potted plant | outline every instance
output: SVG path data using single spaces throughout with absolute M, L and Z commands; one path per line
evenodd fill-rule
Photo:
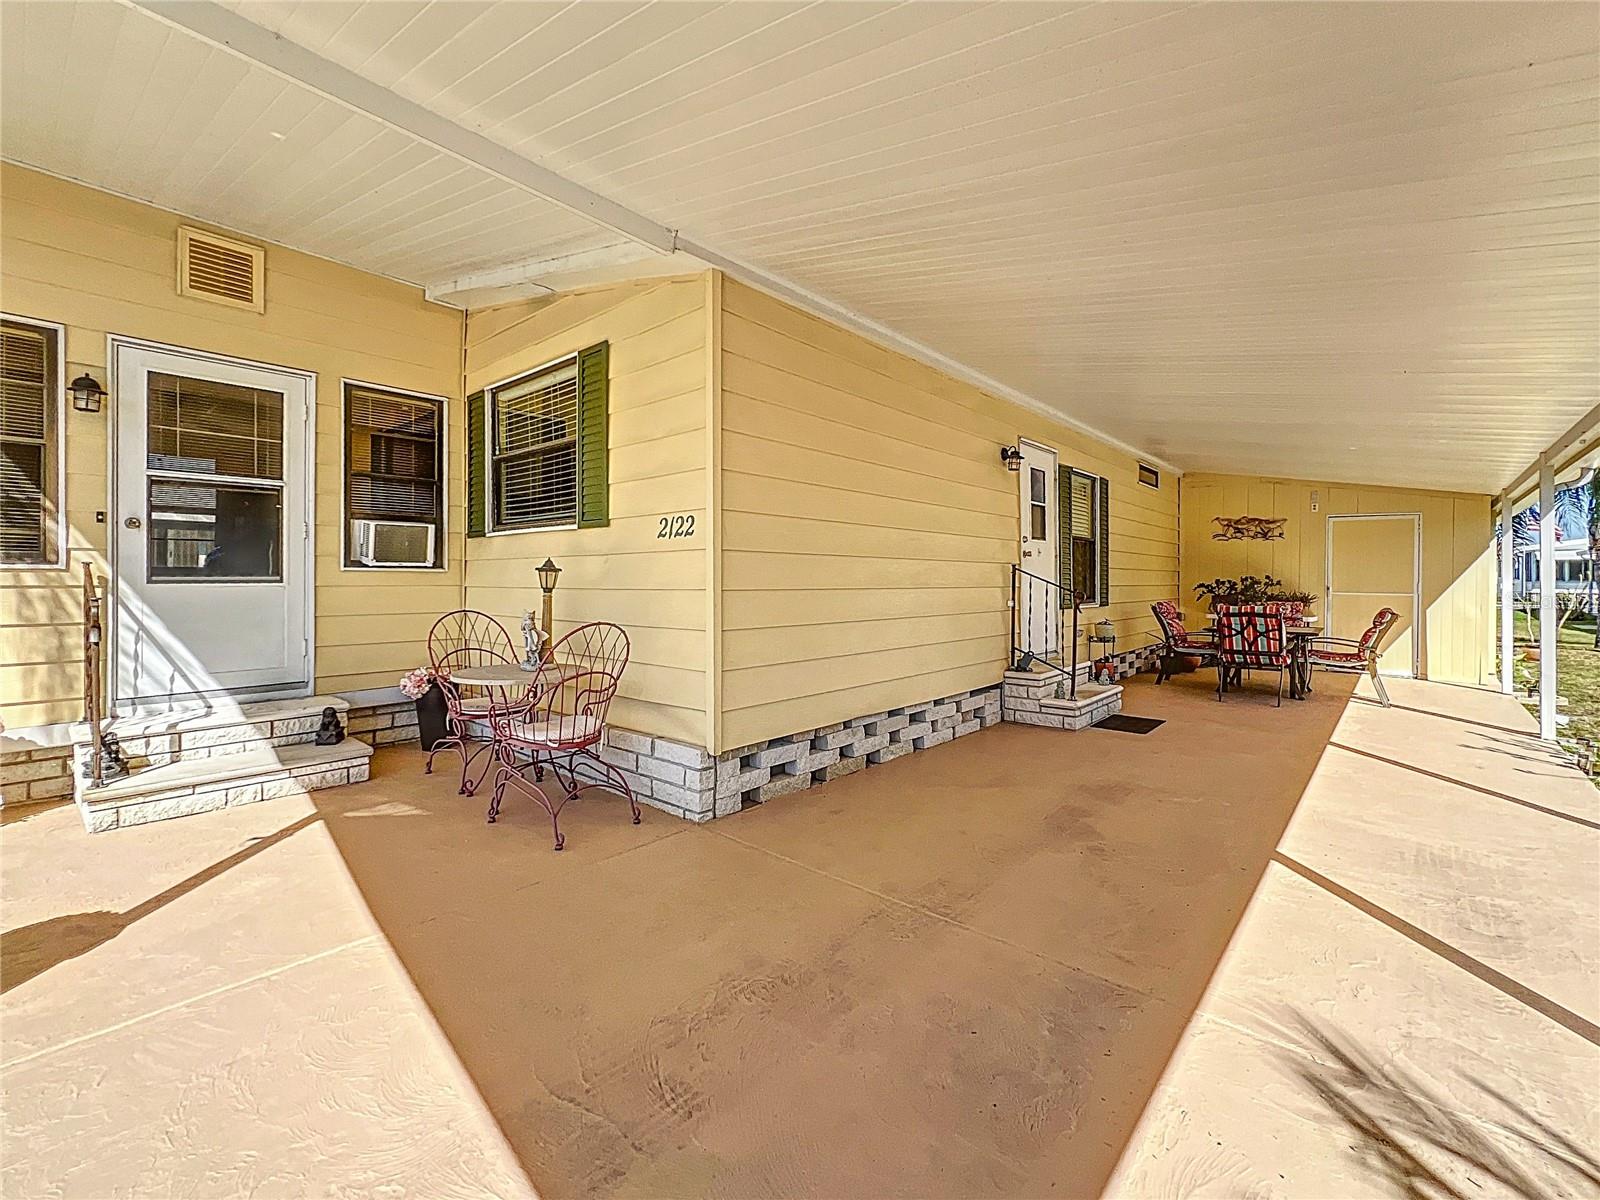
M 1193 589 L 1197 596 L 1214 607 L 1218 604 L 1256 604 L 1274 602 L 1297 602 L 1309 607 L 1318 599 L 1310 592 L 1288 588 L 1281 580 L 1269 575 L 1261 577 L 1246 575 L 1236 579 L 1220 578 L 1195 584 Z
M 403 694 L 414 701 L 418 720 L 419 741 L 423 750 L 430 751 L 449 734 L 447 705 L 442 684 L 449 680 L 449 671 L 426 666 L 414 669 L 401 678 L 399 687 Z

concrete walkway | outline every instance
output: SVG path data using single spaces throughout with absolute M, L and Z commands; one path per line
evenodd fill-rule
M 1233 693 L 1220 705 L 1201 676 L 1155 686 L 1132 683 L 1125 709 L 1168 721 L 1150 736 L 1001 727 L 701 828 L 651 813 L 635 828 L 618 802 L 588 801 L 567 811 L 568 850 L 551 854 L 541 814 L 514 804 L 496 827 L 408 750 L 380 754 L 372 784 L 89 838 L 68 809 L 8 814 L 0 871 L 5 906 L 0 1039 L 4 1196 L 588 1195 L 679 1196 L 1294 1196 L 1588 1194 L 1600 1076 L 1600 808 L 1594 789 L 1529 738 L 1525 713 L 1501 696 L 1423 684 L 1395 685 L 1396 709 L 1380 710 L 1332 679 L 1304 705 Z

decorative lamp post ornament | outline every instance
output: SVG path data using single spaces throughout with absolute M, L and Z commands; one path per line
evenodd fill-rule
M 542 622 L 543 628 L 543 642 L 540 655 L 541 659 L 548 653 L 553 640 L 553 594 L 562 570 L 549 557 L 535 570 L 543 595 Z

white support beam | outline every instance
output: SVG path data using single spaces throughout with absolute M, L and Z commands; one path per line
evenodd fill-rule
M 427 300 L 465 308 L 499 304 L 536 295 L 555 293 L 593 285 L 679 274 L 689 275 L 706 269 L 705 264 L 687 253 L 665 254 L 633 242 L 621 242 L 569 254 L 516 262 L 425 285 L 424 292 Z
M 1600 425 L 1600 406 L 1596 406 L 1571 426 L 1545 450 L 1542 456 L 1522 471 L 1504 490 L 1513 502 L 1520 502 L 1537 488 L 1541 464 L 1548 461 L 1554 469 L 1560 469 L 1568 459 L 1582 453 Z
M 1553 458 L 1547 454 L 1539 461 L 1539 609 L 1540 613 L 1539 714 L 1539 730 L 1541 739 L 1554 740 L 1556 736 L 1557 643 L 1556 574 L 1555 544 L 1556 540 L 1556 520 Z
M 585 217 L 633 241 L 665 253 L 683 251 L 741 281 L 1006 400 L 1068 426 L 1180 477 L 1182 468 L 1074 418 L 1060 408 L 1018 390 L 782 276 L 679 237 L 679 233 L 582 186 L 255 23 L 245 16 L 205 0 L 125 0 L 169 23 L 359 113 L 363 113 L 438 150 Z
M 1514 513 L 1508 492 L 1502 492 L 1500 499 L 1499 593 L 1500 689 L 1506 695 L 1514 693 L 1514 619 L 1515 615 L 1514 572 L 1516 554 L 1513 524 Z

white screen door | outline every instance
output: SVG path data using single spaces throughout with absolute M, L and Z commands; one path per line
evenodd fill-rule
M 1328 521 L 1328 580 L 1327 633 L 1334 637 L 1357 639 L 1369 628 L 1376 613 L 1386 606 L 1400 614 L 1381 651 L 1380 670 L 1385 674 L 1407 676 L 1417 674 L 1418 573 L 1420 518 L 1410 514 L 1363 516 L 1329 516 Z
M 1021 567 L 1025 574 L 1018 589 L 1019 627 L 1023 641 L 1022 648 L 1042 657 L 1060 649 L 1061 605 L 1062 591 L 1043 582 L 1059 580 L 1059 492 L 1057 480 L 1057 454 L 1051 449 L 1023 440 L 1020 445 L 1023 457 L 1020 474 L 1021 535 Z
M 311 382 L 303 375 L 136 345 L 114 344 L 116 412 L 115 503 L 111 513 L 117 601 L 114 609 L 115 701 L 122 710 L 158 711 L 180 701 L 233 692 L 255 696 L 293 694 L 310 688 L 308 432 Z

